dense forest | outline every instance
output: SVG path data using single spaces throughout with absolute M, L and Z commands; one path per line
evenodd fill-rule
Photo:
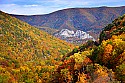
M 116 19 L 112 22 L 112 24 L 107 25 L 102 31 L 100 35 L 99 44 L 98 42 L 88 41 L 87 43 L 75 48 L 74 49 L 73 51 L 69 53 L 65 56 L 62 59 L 63 62 L 61 66 L 59 66 L 57 70 L 59 75 L 61 76 L 57 78 L 62 78 L 55 81 L 58 81 L 54 83 L 56 83 L 61 81 L 62 82 L 66 81 L 66 83 L 71 83 L 69 82 L 78 83 L 102 83 L 100 82 L 107 83 L 125 83 L 125 15 L 122 16 Z
M 69 52 L 73 49 L 74 45 L 68 44 L 68 43 L 58 39 L 54 37 L 49 35 L 45 32 L 41 31 L 38 29 L 34 27 L 33 27 L 26 23 L 19 20 L 4 13 L 0 11 L 0 83 L 5 83 L 10 82 L 14 83 L 19 82 L 30 82 L 28 83 L 37 82 L 48 82 L 52 77 L 52 73 L 56 68 L 57 66 L 61 64 L 60 60 L 65 54 Z
M 86 43 L 80 46 L 75 46 L 67 43 L 52 36 L 51 36 L 44 32 L 36 28 L 31 26 L 28 24 L 8 15 L 2 12 L 0 12 L 0 83 L 93 83 L 125 83 L 125 15 L 122 16 L 116 19 L 110 24 L 105 27 L 102 31 L 100 35 L 99 42 L 89 41 Z

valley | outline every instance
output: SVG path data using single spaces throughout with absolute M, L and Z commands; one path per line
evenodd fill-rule
M 34 16 L 16 15 L 8 14 L 0 10 L 0 83 L 125 83 L 125 6 L 121 7 L 110 7 L 88 8 L 74 8 L 66 9 L 54 12 L 49 14 L 43 15 L 32 15 Z

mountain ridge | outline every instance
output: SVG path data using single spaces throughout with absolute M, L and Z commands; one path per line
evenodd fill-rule
M 116 18 L 119 16 L 123 15 L 125 12 L 125 6 L 120 6 L 122 7 L 103 7 L 87 8 L 73 8 L 65 9 L 53 12 L 48 14 L 42 15 L 32 15 L 28 16 L 22 15 L 24 16 L 20 15 L 14 15 L 10 14 L 13 16 L 19 19 L 28 23 L 33 26 L 35 26 L 39 28 L 40 27 L 48 27 L 53 28 L 58 30 L 67 29 L 75 31 L 77 30 L 81 30 L 85 32 L 90 31 L 92 34 L 97 35 L 97 38 L 95 36 L 95 39 L 99 39 L 98 38 L 99 34 L 105 25 L 106 25 L 110 23 Z
M 38 14 L 28 15 L 16 14 L 12 14 L 8 13 L 6 14 L 13 15 L 26 16 L 36 16 L 47 15 L 60 11 L 73 9 L 89 9 L 102 8 L 114 8 L 125 7 L 125 6 L 115 6 L 111 7 L 107 6 L 102 6 L 98 7 L 82 7 L 84 8 L 80 7 L 72 8 L 67 8 L 58 10 L 45 14 Z
M 102 23 L 99 25 L 97 22 L 99 22 L 98 19 L 101 22 L 104 22 L 110 20 L 110 22 L 114 19 L 121 15 L 125 13 L 125 6 L 121 6 L 123 7 L 105 7 L 89 8 L 72 8 L 56 11 L 49 14 L 41 15 L 32 15 L 28 16 L 22 15 L 24 16 L 18 15 L 12 15 L 32 25 L 41 26 L 46 26 L 52 28 L 58 28 L 56 29 L 61 28 L 75 29 L 86 30 L 81 28 L 90 28 L 90 26 L 94 27 L 93 23 L 96 22 L 98 24 L 98 26 L 96 24 L 96 27 L 100 27 L 101 26 L 104 27 L 104 23 L 103 26 L 102 25 Z M 105 17 L 102 18 L 100 18 L 103 19 L 104 20 L 100 20 L 99 18 L 103 16 Z M 87 26 L 87 24 L 89 21 L 90 23 Z M 106 16 L 107 19 L 104 19 Z M 77 25 L 74 24 L 76 23 Z M 72 21 L 74 22 L 71 22 Z

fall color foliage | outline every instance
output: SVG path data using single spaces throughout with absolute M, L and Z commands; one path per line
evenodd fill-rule
M 28 24 L 8 15 L 0 11 L 0 83 L 54 83 L 96 83 L 100 82 L 107 83 L 111 82 L 114 83 L 121 82 L 125 83 L 125 29 L 125 15 L 120 17 L 104 28 L 100 35 L 100 42 L 98 43 L 93 41 L 89 41 L 84 44 L 80 46 L 75 46 L 67 43 L 52 36 L 51 36 L 44 32 Z

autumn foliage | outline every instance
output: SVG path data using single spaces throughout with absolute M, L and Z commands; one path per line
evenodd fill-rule
M 42 83 L 40 82 L 46 83 L 50 82 L 52 79 L 52 75 L 55 70 L 56 70 L 57 66 L 61 64 L 60 59 L 74 47 L 74 45 L 68 44 L 68 43 L 58 39 L 34 27 L 33 27 L 26 23 L 19 20 L 4 13 L 0 11 L 0 83 L 6 83 L 10 82 L 14 83 L 21 82 L 33 83 L 35 82 Z
M 110 24 L 104 29 L 100 35 L 100 42 L 88 41 L 87 43 L 80 46 L 75 46 L 67 43 L 52 36 L 51 36 L 44 32 L 29 25 L 28 24 L 8 15 L 0 11 L 0 83 L 54 83 L 96 83 L 100 82 L 107 83 L 114 83 L 125 82 L 125 28 L 125 15 L 118 18 L 118 19 L 114 20 L 112 24 Z

